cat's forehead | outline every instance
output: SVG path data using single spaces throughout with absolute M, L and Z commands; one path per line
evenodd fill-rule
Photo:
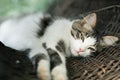
M 72 28 L 75 29 L 79 30 L 83 32 L 85 32 L 92 31 L 96 24 L 96 19 L 97 21 L 96 16 L 96 15 L 97 14 L 94 13 L 90 14 L 83 18 L 84 19 L 79 19 L 73 20 Z
M 85 39 L 84 43 L 87 45 L 92 45 L 96 44 L 96 38 L 94 37 L 89 37 Z
M 75 29 L 82 30 L 83 23 L 82 25 L 81 20 L 77 19 L 78 20 L 74 20 L 72 24 L 72 29 Z
M 86 45 L 92 45 L 96 43 L 96 38 L 94 37 L 88 37 L 84 39 L 86 40 L 82 41 L 81 39 L 76 39 L 76 41 L 82 43 Z
M 78 19 L 79 20 L 74 20 L 72 25 L 72 29 L 81 31 L 86 33 L 87 32 L 92 31 L 94 29 L 90 26 L 92 25 L 90 25 L 85 21 Z

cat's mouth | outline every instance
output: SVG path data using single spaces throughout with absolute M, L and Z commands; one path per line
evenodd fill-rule
M 78 48 L 80 49 L 75 51 L 79 54 L 82 52 L 84 52 L 84 50 L 82 48 Z
M 82 52 L 78 53 L 78 56 L 86 57 L 90 55 L 91 53 L 87 51 Z
M 78 51 L 75 52 L 79 55 L 77 56 L 83 56 L 81 55 L 86 54 L 85 51 L 80 52 Z
M 74 56 L 79 56 L 86 57 L 90 55 L 91 54 L 90 50 L 81 51 L 75 50 L 73 51 L 72 52 Z
M 72 48 L 71 51 L 72 55 L 75 56 L 87 57 L 88 56 L 91 54 L 91 50 L 88 49 L 83 51 L 82 50 L 78 50 L 77 48 L 77 50 Z

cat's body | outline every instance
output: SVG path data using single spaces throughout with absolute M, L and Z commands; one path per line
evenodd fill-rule
M 37 69 L 38 75 L 41 79 L 42 80 L 51 80 L 51 75 L 53 79 L 54 80 L 68 80 L 66 68 L 65 63 L 65 57 L 70 55 L 79 56 L 79 55 L 85 57 L 90 55 L 91 53 L 96 51 L 96 40 L 97 42 L 96 36 L 92 36 L 95 34 L 93 29 L 96 23 L 96 14 L 93 14 L 95 13 L 89 15 L 82 20 L 75 20 L 71 21 L 67 19 L 62 18 L 60 19 L 52 20 L 49 15 L 45 15 L 41 13 L 37 13 L 39 14 L 30 15 L 20 19 L 11 19 L 2 23 L 0 29 L 0 41 L 6 45 L 7 46 L 17 50 L 23 51 L 29 49 L 29 57 L 33 62 L 34 65 L 38 64 L 37 65 Z M 118 40 L 114 37 L 114 42 Z M 105 39 L 100 42 L 104 41 L 105 44 Z
M 69 20 L 63 19 L 55 20 L 55 22 L 47 27 L 43 33 L 42 35 L 39 35 L 38 31 L 39 32 L 41 28 L 40 24 L 41 25 L 42 24 L 40 20 L 49 18 L 49 16 L 47 14 L 46 16 L 40 13 L 39 14 L 31 15 L 28 16 L 22 19 L 11 19 L 5 22 L 1 25 L 0 32 L 1 36 L 0 37 L 0 41 L 4 43 L 5 45 L 17 50 L 21 50 L 23 51 L 27 49 L 31 49 L 30 50 L 29 56 L 32 60 L 34 56 L 44 54 L 47 56 L 48 59 L 49 60 L 44 63 L 44 61 L 41 63 L 43 68 L 42 68 L 44 71 L 44 67 L 48 68 L 48 69 L 44 74 L 46 75 L 43 75 L 45 79 L 42 80 L 50 80 L 50 72 L 49 67 L 50 69 L 50 65 L 49 63 L 50 59 L 47 52 L 43 46 L 43 43 L 48 45 L 45 45 L 52 50 L 53 50 L 57 51 L 55 46 L 57 46 L 60 41 L 64 41 L 63 44 L 64 48 L 65 47 L 67 48 L 64 50 L 69 51 L 69 50 L 65 50 L 68 49 L 69 47 L 69 42 L 67 38 L 69 38 L 70 34 L 70 28 L 71 22 Z M 54 54 L 60 61 L 59 62 L 55 63 L 53 61 L 54 65 L 58 63 L 62 63 L 61 61 L 63 61 L 64 65 L 62 65 L 65 69 L 65 59 L 62 55 L 67 55 L 64 53 L 68 53 L 68 56 L 70 52 L 63 52 L 63 54 L 55 55 L 53 52 L 53 56 L 54 58 Z M 64 75 L 66 75 L 66 71 L 64 71 Z M 59 58 L 59 55 L 61 55 L 61 56 L 60 60 Z M 61 70 L 62 68 L 61 69 L 57 69 L 57 70 Z M 58 52 L 56 54 L 60 52 L 58 50 Z M 62 72 L 64 70 L 63 68 Z M 34 60 L 33 62 L 35 63 Z M 56 78 L 55 80 L 57 80 Z M 61 60 L 62 59 L 64 60 Z M 39 73 L 39 70 L 38 71 Z
M 70 21 L 65 19 L 61 19 L 55 20 L 53 24 L 51 22 L 50 24 L 52 25 L 48 25 L 46 29 L 44 30 L 42 35 L 39 35 L 39 31 L 41 31 L 41 24 L 44 24 L 39 20 L 45 19 L 50 17 L 47 14 L 46 16 L 41 13 L 40 14 L 30 15 L 22 19 L 11 19 L 7 21 L 2 24 L 3 28 L 2 26 L 0 30 L 1 37 L 0 35 L 0 40 L 6 45 L 17 50 L 20 50 L 33 49 L 33 47 L 38 46 L 43 43 L 45 42 L 50 46 L 51 46 L 51 47 L 56 45 L 60 40 L 66 41 L 66 46 L 69 46 L 69 41 L 67 41 L 70 36 L 70 27 L 68 27 L 72 24 L 71 23 Z M 49 45 L 49 43 L 53 44 L 53 45 Z M 33 55 L 32 53 L 31 55 Z M 52 37 L 53 36 L 55 37 Z

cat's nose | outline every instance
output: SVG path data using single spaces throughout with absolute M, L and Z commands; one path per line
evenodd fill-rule
M 78 54 L 85 51 L 83 50 L 85 49 L 80 48 L 79 49 L 77 52 Z
M 84 50 L 81 48 L 79 48 L 79 52 L 83 52 Z

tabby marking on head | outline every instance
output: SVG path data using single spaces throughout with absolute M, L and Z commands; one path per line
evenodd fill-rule
M 95 47 L 96 43 L 96 38 L 95 34 L 94 29 L 96 22 L 96 14 L 92 13 L 94 14 L 91 14 L 85 17 L 84 19 L 80 20 L 75 20 L 73 23 L 71 31 L 71 36 L 72 34 L 71 41 L 71 52 L 74 53 L 72 54 L 76 56 L 79 55 L 85 57 L 90 55 L 91 53 L 96 51 L 96 45 Z

